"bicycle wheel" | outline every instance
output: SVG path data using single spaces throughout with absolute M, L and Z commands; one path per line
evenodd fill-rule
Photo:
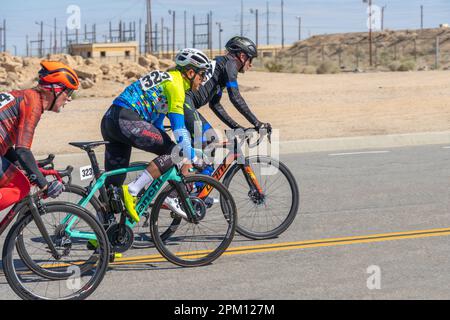
M 150 214 L 152 206 L 150 206 L 147 210 L 136 225 L 133 230 L 134 234 L 134 241 L 132 247 L 136 249 L 142 249 L 154 247 L 154 244 L 151 236 L 150 227 Z M 161 230 L 161 237 L 164 241 L 171 236 L 176 230 L 182 219 L 175 217 L 170 224 L 166 230 Z M 124 184 L 128 184 L 135 180 L 143 171 L 138 171 L 136 172 L 129 172 L 127 175 L 126 180 Z M 147 166 L 150 164 L 147 162 L 132 162 L 129 167 L 142 166 Z M 141 193 L 141 195 L 145 193 L 145 188 Z
M 56 202 L 45 204 L 45 210 L 40 210 L 40 215 L 44 226 L 60 257 L 56 258 L 51 254 L 47 243 L 39 230 L 31 212 L 26 213 L 11 229 L 6 238 L 3 251 L 3 268 L 7 281 L 16 294 L 23 299 L 31 300 L 38 299 L 54 299 L 61 300 L 84 299 L 93 293 L 101 282 L 106 272 L 109 260 L 109 245 L 105 231 L 95 218 L 85 209 L 69 203 Z M 86 238 L 71 236 L 65 231 L 65 226 L 59 223 L 69 214 L 77 218 L 77 224 L 71 229 L 84 233 L 90 233 L 95 235 L 97 244 L 95 249 L 90 247 Z M 18 251 L 19 246 L 23 250 L 19 255 Z M 18 239 L 22 245 L 17 245 Z M 26 256 L 26 262 L 21 258 Z
M 219 257 L 229 246 L 234 236 L 237 221 L 236 206 L 232 197 L 223 184 L 208 176 L 201 175 L 185 176 L 185 184 L 193 186 L 197 183 L 202 183 L 212 190 L 206 199 L 199 199 L 193 190 L 190 194 L 190 198 L 199 219 L 199 223 L 192 223 L 183 219 L 178 226 L 176 232 L 165 240 L 161 237 L 162 231 L 170 227 L 175 215 L 164 203 L 167 197 L 177 194 L 175 187 L 171 185 L 156 198 L 151 214 L 151 233 L 156 247 L 163 257 L 174 264 L 185 267 L 203 266 L 211 263 Z
M 282 163 L 276 160 L 266 156 L 254 156 L 247 159 L 263 191 L 263 195 L 257 193 L 252 193 L 246 178 L 246 173 L 242 165 L 234 165 L 227 174 L 223 182 L 235 199 L 239 215 L 239 221 L 236 231 L 240 234 L 248 238 L 257 240 L 274 238 L 285 232 L 293 222 L 297 214 L 299 207 L 299 193 L 298 186 L 294 177 L 288 168 Z
M 20 234 L 16 241 L 16 249 L 21 259 L 31 271 L 43 277 L 50 279 L 58 279 L 66 277 L 65 273 L 60 271 L 60 270 L 40 268 L 40 266 L 34 263 L 33 259 L 28 254 L 22 237 Z M 88 195 L 86 189 L 77 185 L 65 185 L 65 190 L 58 198 L 58 202 L 77 204 Z M 103 223 L 101 205 L 99 200 L 94 196 L 84 208 L 90 212 L 96 212 L 100 223 Z M 48 205 L 55 203 L 53 199 L 42 200 Z M 22 209 L 19 213 L 19 217 L 25 214 Z M 92 264 L 88 263 L 84 265 L 87 267 Z M 27 211 L 28 207 L 24 207 L 25 211 Z

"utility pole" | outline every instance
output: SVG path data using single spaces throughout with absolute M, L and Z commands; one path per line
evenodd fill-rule
M 370 66 L 373 66 L 373 56 L 372 45 L 373 47 L 372 40 L 372 0 L 369 0 L 369 19 L 370 23 L 369 34 L 369 42 L 370 60 Z
M 6 51 L 7 46 L 6 35 L 6 21 L 4 18 L 3 23 L 3 51 L 7 52 Z
M 384 22 L 385 14 L 385 10 L 387 6 L 388 5 L 386 5 L 382 7 L 382 11 L 381 22 L 381 30 L 384 31 Z
M 169 14 L 172 15 L 172 53 L 174 56 L 175 52 L 175 39 L 176 35 L 175 31 L 176 21 L 176 14 L 174 10 L 169 10 Z
M 256 10 L 256 46 L 258 49 L 259 41 L 259 12 L 257 8 Z
M 208 28 L 207 26 L 208 32 L 208 48 L 210 52 L 209 55 L 212 56 L 212 45 L 213 41 L 212 37 L 213 23 L 212 16 L 213 14 L 211 10 L 210 13 L 209 12 L 207 22 Z
M 53 53 L 56 54 L 57 52 L 57 21 L 55 17 L 54 22 L 54 44 Z
M 3 26 L 4 27 L 0 26 L 0 52 L 2 52 L 6 51 L 6 37 L 5 30 L 3 29 L 7 29 L 5 27 L 5 19 L 3 22 Z
M 281 0 L 281 15 L 282 31 L 282 48 L 284 49 L 285 42 L 284 27 L 284 0 Z
M 259 12 L 258 14 L 258 9 L 254 10 L 255 9 L 250 9 L 250 12 L 253 14 L 255 14 L 255 41 L 256 46 L 258 49 L 259 40 L 258 42 L 259 35 L 259 31 L 258 33 L 259 28 L 258 23 L 258 18 Z
M 153 49 L 155 53 L 158 52 L 160 52 L 158 40 L 158 23 L 155 23 L 154 28 L 154 45 Z M 153 38 L 153 35 L 152 36 Z
M 40 57 L 43 57 L 43 45 L 44 41 L 43 34 L 43 21 L 41 21 L 40 26 L 40 31 L 41 29 L 40 36 L 39 42 L 40 40 L 39 49 L 39 53 Z
M 373 65 L 373 56 L 372 45 L 373 47 L 372 40 L 372 0 L 363 0 L 364 3 L 368 3 L 369 15 L 369 48 L 370 64 L 371 68 Z
M 245 1 L 241 0 L 241 17 L 240 30 L 241 28 L 240 32 L 241 38 L 244 34 L 244 2 Z
M 187 12 L 185 9 L 184 14 L 184 47 L 187 48 Z
M 266 33 L 267 41 L 267 46 L 269 46 L 270 39 L 269 34 L 270 30 L 269 32 L 270 27 L 269 20 L 270 16 L 269 9 L 269 2 L 266 2 L 267 12 L 267 24 L 266 29 L 267 35 Z
M 153 52 L 152 35 L 152 17 L 151 0 L 147 0 L 147 37 L 146 41 L 147 43 L 147 47 L 146 45 L 148 52 L 146 53 L 151 53 Z
M 438 35 L 436 38 L 436 43 L 435 48 L 436 46 L 435 61 L 435 69 L 437 70 L 439 69 L 440 59 L 440 39 Z
M 218 25 L 219 31 L 219 55 L 222 55 L 222 31 L 223 33 L 222 24 L 220 22 L 216 22 L 217 27 Z
M 169 53 L 169 45 L 170 47 L 169 40 L 169 35 L 170 29 L 168 27 L 164 27 L 164 28 L 166 31 L 166 55 L 170 54 Z
M 29 54 L 29 37 L 30 36 L 26 35 L 26 57 L 27 57 L 31 56 Z
M 423 30 L 424 26 L 424 7 L 425 6 L 421 5 L 421 30 Z
M 164 52 L 164 18 L 161 18 L 161 53 L 163 56 Z
M 295 17 L 298 19 L 298 41 L 301 41 L 301 34 L 302 18 L 299 16 Z
M 142 19 L 139 19 L 139 54 L 142 54 L 142 45 L 141 47 L 142 43 Z

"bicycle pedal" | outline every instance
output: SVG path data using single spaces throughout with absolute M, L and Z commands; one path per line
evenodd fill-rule
M 98 247 L 98 241 L 96 240 L 89 240 L 87 244 L 88 251 L 89 250 L 96 250 Z
M 109 262 L 111 263 L 115 262 L 116 259 L 120 259 L 124 256 L 120 253 L 114 253 L 110 255 L 110 259 Z

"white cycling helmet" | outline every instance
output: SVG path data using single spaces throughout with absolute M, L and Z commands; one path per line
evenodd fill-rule
M 197 49 L 191 48 L 185 48 L 178 53 L 175 58 L 175 62 L 178 67 L 182 69 L 193 69 L 197 71 L 200 70 L 205 70 L 209 68 L 211 63 L 207 55 L 201 51 Z

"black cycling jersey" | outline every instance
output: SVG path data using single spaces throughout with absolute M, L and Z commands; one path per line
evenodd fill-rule
M 237 79 L 239 70 L 237 62 L 233 56 L 228 55 L 216 57 L 212 62 L 212 66 L 207 75 L 204 85 L 200 88 L 198 92 L 188 91 L 186 101 L 191 101 L 197 109 L 209 103 L 210 107 L 217 116 L 228 126 L 234 129 L 241 126 L 229 116 L 223 107 L 220 102 L 223 90 L 227 88 L 228 94 L 231 102 L 246 119 L 256 127 L 260 127 L 261 123 L 251 111 L 240 93 Z

